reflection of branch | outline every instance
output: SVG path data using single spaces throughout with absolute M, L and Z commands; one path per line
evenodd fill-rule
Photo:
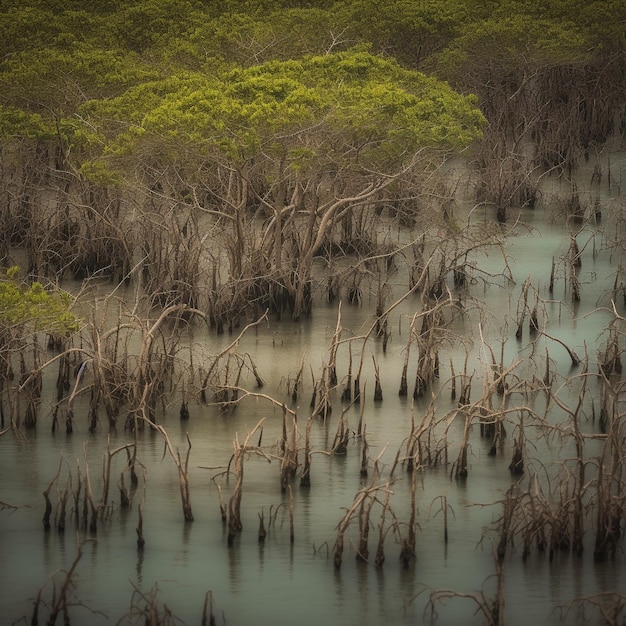
M 46 623 L 51 625 L 55 624 L 58 616 L 62 611 L 66 614 L 69 605 L 67 596 L 68 590 L 73 583 L 74 573 L 83 554 L 83 547 L 85 543 L 95 543 L 95 539 L 85 539 L 77 540 L 77 554 L 69 569 L 65 574 L 65 578 L 57 594 L 56 590 L 53 595 L 53 602 L 51 606 L 49 615 Z M 43 591 L 55 574 L 53 572 L 45 581 L 38 591 L 34 606 L 32 621 L 33 625 L 37 623 L 37 614 L 42 598 Z
M 0 511 L 3 510 L 9 509 L 13 510 L 17 510 L 21 508 L 30 508 L 29 505 L 16 505 L 2 501 L 0 499 Z
M 584 610 L 585 605 L 595 606 L 602 616 L 604 624 L 618 624 L 626 606 L 626 595 L 611 591 L 605 591 L 589 596 L 576 598 L 566 605 L 560 607 L 562 612 L 562 623 L 566 623 L 567 614 L 573 611 L 578 615 L 580 609 Z
M 502 565 L 494 557 L 496 570 L 497 586 L 496 598 L 488 598 L 483 591 L 472 593 L 465 593 L 448 589 L 432 590 L 425 612 L 430 611 L 432 621 L 436 620 L 438 614 L 434 604 L 450 598 L 459 598 L 472 600 L 477 606 L 477 610 L 482 614 L 485 619 L 485 623 L 489 626 L 501 626 L 505 623 L 504 606 L 504 577 Z

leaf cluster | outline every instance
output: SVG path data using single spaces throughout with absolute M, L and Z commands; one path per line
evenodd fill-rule
M 239 164 L 261 152 L 278 155 L 301 165 L 302 155 L 344 162 L 348 159 L 368 167 L 395 166 L 421 149 L 460 149 L 479 137 L 484 120 L 474 98 L 460 96 L 440 81 L 401 67 L 396 61 L 357 50 L 286 61 L 272 61 L 256 66 L 225 71 L 222 75 L 209 77 L 200 73 L 185 73 L 130 89 L 117 99 L 89 102 L 80 112 L 89 120 L 89 128 L 98 128 L 106 144 L 102 157 L 124 157 L 147 153 L 142 147 L 160 145 L 159 156 L 163 159 L 169 148 L 176 153 L 187 147 L 203 158 L 229 159 Z
M 95 160 L 151 154 L 155 145 L 162 147 L 166 158 L 177 158 L 175 149 L 220 153 L 230 159 L 250 159 L 260 148 L 274 154 L 289 151 L 310 155 L 352 145 L 363 162 L 391 161 L 420 147 L 459 149 L 479 137 L 481 122 L 477 100 L 458 98 L 449 87 L 413 70 L 424 69 L 468 94 L 485 85 L 485 70 L 522 74 L 526 68 L 586 62 L 603 54 L 624 54 L 626 10 L 619 0 L 584 2 L 580 0 L 424 0 L 416 3 L 409 0 L 353 0 L 296 2 L 289 0 L 220 0 L 104 0 L 95 4 L 82 0 L 3 0 L 0 4 L 0 136 L 6 140 L 22 138 L 61 142 L 65 155 L 73 155 L 75 168 L 106 184 L 120 182 L 113 170 Z M 286 143 L 285 135 L 298 138 Z
M 49 291 L 40 282 L 34 282 L 29 285 L 20 284 L 16 278 L 19 268 L 13 267 L 7 270 L 5 275 L 0 281 L 0 324 L 3 328 L 30 327 L 34 329 L 62 335 L 70 334 L 79 331 L 79 321 L 70 310 L 71 299 L 68 293 L 59 290 Z

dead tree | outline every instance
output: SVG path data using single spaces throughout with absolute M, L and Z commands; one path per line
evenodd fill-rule
M 178 471 L 179 485 L 183 515 L 185 521 L 190 522 L 194 520 L 191 504 L 189 478 L 189 461 L 191 449 L 191 442 L 188 433 L 186 434 L 187 446 L 187 453 L 183 462 L 179 450 L 173 446 L 167 432 L 163 426 L 156 424 L 144 417 L 144 421 L 148 422 L 151 428 L 159 432 L 163 438 L 166 450 L 174 462 Z
M 384 448 L 374 462 L 374 471 L 370 484 L 358 491 L 350 508 L 345 513 L 338 525 L 337 535 L 333 550 L 333 559 L 336 570 L 341 567 L 346 533 L 350 525 L 355 518 L 359 520 L 359 554 L 361 559 L 365 555 L 370 555 L 366 546 L 370 520 L 369 519 L 373 504 L 372 500 L 379 501 L 378 497 L 380 493 L 391 493 L 391 480 L 381 484 L 376 484 L 380 477 L 378 463 L 386 448 Z M 384 511 L 389 505 L 387 499 Z
M 252 450 L 260 452 L 258 446 L 250 446 L 250 439 L 262 426 L 264 419 L 261 419 L 257 424 L 247 435 L 243 443 L 239 443 L 238 437 L 235 438 L 234 444 L 234 452 L 231 461 L 234 467 L 235 479 L 235 485 L 228 503 L 228 546 L 232 545 L 237 534 L 242 530 L 241 511 L 241 504 L 243 485 L 245 455 Z

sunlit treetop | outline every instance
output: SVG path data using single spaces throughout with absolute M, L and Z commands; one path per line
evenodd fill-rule
M 71 298 L 67 292 L 47 290 L 39 281 L 28 285 L 21 284 L 16 278 L 19 268 L 13 267 L 7 270 L 5 274 L 0 280 L 0 328 L 4 329 L 30 327 L 34 330 L 38 330 L 61 335 L 71 334 L 79 330 L 79 321 L 70 310 Z
M 114 134 L 109 136 L 105 156 L 127 156 L 141 150 L 141 142 L 169 141 L 172 148 L 194 145 L 198 153 L 218 152 L 232 159 L 245 160 L 253 157 L 261 148 L 288 156 L 292 150 L 300 154 L 303 147 L 323 158 L 350 159 L 363 165 L 396 166 L 401 160 L 422 149 L 460 150 L 480 136 L 484 120 L 473 97 L 463 97 L 440 81 L 402 68 L 394 61 L 358 50 L 290 61 L 273 61 L 257 66 L 230 70 L 218 77 L 191 75 L 130 89 L 121 97 L 104 103 L 92 102 L 83 109 L 94 128 L 98 119 L 118 115 L 117 129 L 108 123 Z
M 33 139 L 51 139 L 55 134 L 53 126 L 38 113 L 31 113 L 15 107 L 5 106 L 0 105 L 0 139 L 20 138 Z

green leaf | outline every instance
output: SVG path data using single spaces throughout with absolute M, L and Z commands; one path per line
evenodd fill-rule
M 80 326 L 80 321 L 69 311 L 70 297 L 65 292 L 47 290 L 40 282 L 35 282 L 30 285 L 20 284 L 17 279 L 19 268 L 14 266 L 6 270 L 5 277 L 0 280 L 0 329 L 4 331 L 30 326 L 37 330 L 66 335 L 77 332 Z

